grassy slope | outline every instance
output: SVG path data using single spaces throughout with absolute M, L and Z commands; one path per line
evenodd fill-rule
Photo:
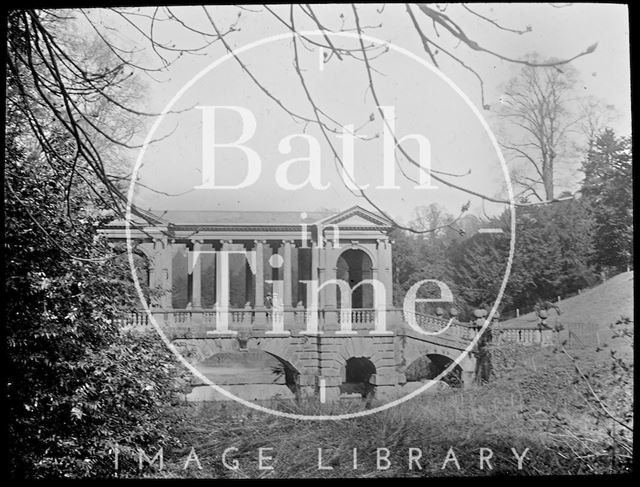
M 632 271 L 619 274 L 599 285 L 580 294 L 564 300 L 557 303 L 561 310 L 560 316 L 553 309 L 550 313 L 549 325 L 554 325 L 560 322 L 564 327 L 559 339 L 568 341 L 568 347 L 581 357 L 594 359 L 600 361 L 607 358 L 610 354 L 610 350 L 614 350 L 630 358 L 632 354 L 632 349 L 629 341 L 615 337 L 611 325 L 623 316 L 633 319 L 633 293 L 634 275 Z M 535 313 L 529 313 L 518 318 L 502 322 L 499 326 L 504 327 L 538 323 Z
M 558 317 L 555 311 L 551 312 L 551 320 L 552 324 L 557 320 L 565 324 L 597 324 L 605 329 L 608 324 L 618 319 L 622 315 L 633 317 L 633 286 L 634 278 L 633 271 L 619 274 L 593 288 L 586 290 L 580 294 L 563 300 L 557 303 L 563 313 Z M 524 323 L 537 323 L 536 313 L 532 312 L 517 318 L 503 322 L 504 327 Z

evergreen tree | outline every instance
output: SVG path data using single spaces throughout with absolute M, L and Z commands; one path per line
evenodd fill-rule
M 469 313 L 472 309 L 480 306 L 493 304 L 497 297 L 506 269 L 509 252 L 509 218 L 508 213 L 504 213 L 501 217 L 492 219 L 484 223 L 485 226 L 503 229 L 503 234 L 485 234 L 477 233 L 452 245 L 448 252 L 448 258 L 452 265 L 452 274 L 454 285 L 454 293 L 462 304 L 462 310 L 465 317 L 470 317 Z M 503 303 L 510 306 L 509 296 L 505 295 Z
M 528 208 L 519 208 L 516 213 L 516 232 L 515 247 L 510 277 L 502 299 L 502 307 L 508 310 L 516 308 L 529 309 L 540 299 L 552 299 L 559 295 L 566 295 L 593 284 L 596 278 L 590 262 L 593 254 L 593 220 L 584 201 L 569 200 L 550 204 L 532 206 Z M 503 234 L 477 234 L 453 246 L 449 252 L 449 260 L 453 266 L 453 275 L 457 292 L 468 307 L 486 306 L 495 302 L 508 263 L 510 236 L 510 212 L 504 212 L 500 217 L 489 220 L 485 225 L 503 229 Z
M 622 271 L 633 262 L 633 224 L 632 165 L 631 142 L 629 137 L 617 137 L 612 129 L 606 129 L 597 136 L 583 164 L 585 176 L 582 187 L 582 193 L 589 203 L 591 212 L 595 220 L 595 242 L 596 252 L 593 260 L 599 270 L 607 270 Z
M 564 296 L 595 283 L 594 269 L 590 264 L 594 250 L 593 243 L 593 220 L 584 201 L 578 200 L 568 200 L 545 205 L 535 206 L 517 211 L 516 244 L 512 274 L 514 278 L 507 288 L 515 306 L 522 309 L 529 309 L 540 299 L 554 300 L 557 296 Z
M 416 209 L 416 218 L 409 223 L 410 227 L 418 230 L 429 229 L 434 230 L 424 234 L 417 234 L 396 230 L 392 237 L 395 241 L 393 254 L 394 292 L 394 302 L 397 306 L 401 306 L 405 295 L 410 287 L 417 282 L 423 280 L 435 279 L 445 283 L 451 288 L 453 281 L 451 272 L 452 266 L 448 259 L 447 250 L 451 243 L 461 238 L 460 232 L 456 231 L 454 225 L 446 226 L 455 219 L 445 212 L 443 208 L 436 204 L 432 204 L 426 207 L 420 207 Z M 418 291 L 418 298 L 438 298 L 440 291 L 436 286 L 425 285 Z M 429 312 L 434 310 L 424 306 L 423 312 Z

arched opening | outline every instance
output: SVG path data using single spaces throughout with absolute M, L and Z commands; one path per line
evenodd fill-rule
M 376 368 L 372 361 L 365 357 L 352 357 L 347 360 L 345 367 L 345 374 L 344 381 L 340 388 L 342 394 L 349 394 L 358 393 L 365 397 L 370 396 L 374 390 L 374 386 L 369 382 L 372 375 L 376 374 Z
M 278 397 L 283 398 L 296 398 L 299 391 L 299 371 L 289 362 L 273 354 L 257 349 L 247 349 L 247 350 L 216 353 L 195 365 L 198 370 L 213 383 L 222 387 L 236 395 L 251 400 L 266 400 Z M 201 382 L 194 386 L 204 386 Z
M 337 270 L 336 277 L 347 282 L 352 289 L 362 281 L 368 279 L 372 279 L 372 262 L 367 253 L 359 249 L 348 249 L 339 256 L 337 263 Z M 373 308 L 373 289 L 371 285 L 361 285 L 352 293 L 351 302 L 352 309 Z M 341 296 L 339 288 L 337 290 L 337 299 L 338 307 L 341 308 Z
M 419 357 L 407 366 L 405 373 L 408 382 L 422 382 L 433 379 L 442 373 L 446 368 L 450 366 L 453 360 L 445 356 L 437 354 L 429 354 Z M 456 365 L 451 372 L 441 379 L 445 383 L 452 387 L 459 387 L 462 385 L 461 374 L 462 370 L 459 365 Z

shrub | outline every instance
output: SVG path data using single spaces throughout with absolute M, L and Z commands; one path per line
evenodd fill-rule
M 64 185 L 49 166 L 36 160 L 23 161 L 19 151 L 7 151 L 14 167 L 4 175 L 8 191 L 5 197 L 5 317 L 8 352 L 6 356 L 7 385 L 9 468 L 11 477 L 109 476 L 114 473 L 109 451 L 113 444 L 145 446 L 172 442 L 176 418 L 169 408 L 177 399 L 179 369 L 166 348 L 155 335 L 139 335 L 122 330 L 120 323 L 122 313 L 137 306 L 138 299 L 131 282 L 128 264 L 116 255 L 97 234 L 96 229 L 110 214 L 92 206 L 85 187 L 66 202 Z M 120 467 L 124 473 L 135 466 L 126 464 Z M 72 218 L 65 217 L 69 210 Z

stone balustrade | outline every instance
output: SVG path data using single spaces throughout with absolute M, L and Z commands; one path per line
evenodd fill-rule
M 434 334 L 420 336 L 419 332 L 411 328 L 402 309 L 394 308 L 384 310 L 372 309 L 343 309 L 329 308 L 314 311 L 302 308 L 264 309 L 243 308 L 227 310 L 227 320 L 228 330 L 242 334 L 249 333 L 254 336 L 299 336 L 308 334 L 308 324 L 311 318 L 316 315 L 318 329 L 322 335 L 332 336 L 351 335 L 368 336 L 375 335 L 411 335 L 427 341 L 452 344 L 457 348 L 464 348 L 476 336 L 477 330 L 461 324 L 455 319 L 450 323 L 448 319 L 416 313 L 414 317 L 420 328 Z M 223 317 L 214 309 L 153 309 L 152 314 L 157 323 L 165 330 L 170 338 L 184 337 L 203 338 L 221 334 L 216 333 L 216 323 Z M 144 311 L 127 314 L 123 322 L 126 326 L 142 329 L 152 329 L 153 325 Z M 384 328 L 379 327 L 379 319 L 384 319 Z M 234 333 L 222 333 L 222 336 L 236 335 Z
M 541 329 L 537 326 L 534 328 L 503 328 L 497 329 L 494 333 L 494 340 L 499 343 L 516 343 L 524 345 L 530 345 L 539 344 L 543 346 L 553 345 L 553 330 L 549 329 Z

